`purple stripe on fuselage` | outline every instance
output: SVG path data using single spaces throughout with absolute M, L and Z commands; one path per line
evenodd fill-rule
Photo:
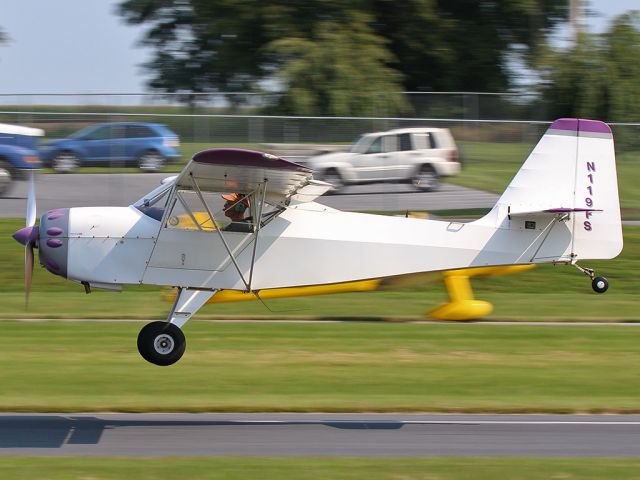
M 204 164 L 241 166 L 264 168 L 270 168 L 311 173 L 312 170 L 302 165 L 265 153 L 251 150 L 227 148 L 206 150 L 198 153 L 193 156 L 193 161 Z

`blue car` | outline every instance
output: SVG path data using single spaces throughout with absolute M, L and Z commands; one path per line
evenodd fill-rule
M 44 131 L 40 129 L 14 125 L 0 124 L 0 196 L 4 195 L 12 185 L 14 180 L 24 178 L 28 172 L 41 167 L 41 163 L 38 155 L 37 144 L 37 137 L 44 135 Z
M 49 142 L 40 147 L 40 156 L 45 165 L 50 166 L 58 172 L 65 173 L 75 170 L 79 166 L 98 165 L 109 166 L 116 164 L 136 165 L 144 171 L 159 171 L 164 164 L 180 161 L 179 137 L 164 125 L 148 123 L 109 123 L 89 126 L 63 139 Z

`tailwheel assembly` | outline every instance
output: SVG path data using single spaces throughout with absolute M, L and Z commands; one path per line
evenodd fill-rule
M 574 264 L 575 267 L 586 275 L 590 277 L 592 281 L 591 285 L 593 290 L 597 293 L 603 293 L 607 291 L 609 287 L 609 281 L 604 277 L 600 276 L 596 276 L 594 270 L 589 268 L 584 267 Z

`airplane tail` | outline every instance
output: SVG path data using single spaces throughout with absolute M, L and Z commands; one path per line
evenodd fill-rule
M 622 250 L 623 243 L 613 137 L 610 127 L 602 121 L 566 118 L 556 120 L 548 129 L 511 182 L 492 211 L 501 225 L 505 220 L 520 219 L 520 228 L 528 228 L 525 217 L 562 216 L 571 232 L 570 250 L 565 253 L 572 262 L 581 259 L 608 259 L 616 257 Z M 530 227 L 536 223 L 528 222 Z

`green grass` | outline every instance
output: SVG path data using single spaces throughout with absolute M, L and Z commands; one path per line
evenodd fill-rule
M 531 480 L 536 479 L 591 480 L 608 478 L 618 480 L 637 479 L 640 466 L 640 459 L 578 458 L 568 459 L 546 458 L 388 458 L 381 459 L 357 458 L 254 458 L 228 457 L 218 458 L 184 457 L 156 459 L 148 458 L 78 458 L 0 457 L 0 474 L 4 480 L 22 479 L 77 480 L 145 479 L 154 480 L 161 478 L 187 478 L 195 480 L 277 479 L 306 480 L 315 479 L 354 480 L 358 479 L 377 480 L 484 480 L 507 479 Z
M 179 363 L 171 367 L 157 367 L 144 362 L 137 353 L 136 336 L 144 322 L 1 322 L 0 364 L 8 366 L 0 371 L 0 411 L 228 411 L 339 412 L 363 411 L 502 412 L 517 413 L 540 412 L 640 412 L 640 378 L 635 367 L 640 361 L 640 328 L 613 326 L 522 326 L 356 322 L 265 323 L 261 322 L 207 322 L 192 320 L 186 327 L 187 351 Z

